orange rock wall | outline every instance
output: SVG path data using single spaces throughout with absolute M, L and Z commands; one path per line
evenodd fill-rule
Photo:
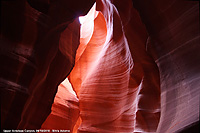
M 194 1 L 162 0 L 164 1 L 155 0 L 151 1 L 133 0 L 97 0 L 95 5 L 93 0 L 76 0 L 72 1 L 60 0 L 31 0 L 9 1 L 2 0 L 1 12 L 0 70 L 1 112 L 1 129 L 61 129 L 70 130 L 70 132 L 131 132 L 155 132 L 159 133 L 176 132 L 181 132 L 187 128 L 199 122 L 199 96 L 200 92 L 199 85 L 200 66 L 199 41 L 199 9 L 198 2 Z M 79 16 L 81 16 L 81 23 L 79 23 Z

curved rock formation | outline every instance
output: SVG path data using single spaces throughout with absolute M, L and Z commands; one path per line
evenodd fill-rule
M 80 45 L 77 51 L 75 66 L 70 74 L 69 79 L 79 99 L 80 118 L 77 124 L 80 124 L 77 132 L 125 132 L 148 131 L 156 131 L 159 120 L 160 113 L 160 99 L 159 76 L 158 69 L 152 59 L 145 50 L 147 35 L 146 31 L 139 18 L 138 13 L 130 6 L 130 12 L 134 12 L 134 16 L 138 17 L 135 21 L 139 21 L 138 29 L 134 29 L 128 21 L 124 20 L 127 31 L 124 31 L 119 14 L 114 4 L 108 1 L 97 1 L 97 2 L 88 14 L 88 15 L 80 19 L 84 21 L 81 27 L 81 32 Z M 130 32 L 129 35 L 134 37 L 126 39 L 125 32 Z M 142 29 L 141 34 L 134 35 L 137 31 Z M 97 6 L 98 12 L 93 9 Z M 127 16 L 131 19 L 133 16 Z M 148 104 L 144 103 L 148 101 L 150 102 Z M 152 119 L 147 119 L 146 117 L 150 117 Z M 131 51 L 130 53 L 129 47 L 131 47 Z M 135 127 L 135 122 L 136 124 L 136 130 Z
M 70 72 L 74 64 L 73 56 L 63 55 L 59 49 L 59 41 L 61 44 L 63 39 L 62 34 L 68 35 L 64 31 L 68 25 L 74 18 L 87 12 L 95 1 L 84 1 L 88 4 L 82 4 L 78 6 L 74 3 L 66 3 L 66 1 L 46 1 L 47 8 L 47 12 L 39 7 L 31 0 L 28 1 L 24 0 L 18 1 L 2 1 L 1 18 L 1 68 L 1 112 L 2 119 L 1 120 L 1 127 L 4 129 L 39 129 L 42 124 L 50 112 L 50 109 L 58 86 Z M 75 32 L 70 41 L 72 42 L 70 47 L 73 48 L 68 52 L 74 55 L 79 44 L 79 23 L 77 18 L 76 20 L 76 25 L 73 29 Z M 68 8 L 64 8 L 67 4 Z M 81 3 L 83 1 L 76 1 Z M 38 0 L 38 6 L 40 3 Z
M 149 34 L 148 40 L 147 49 L 152 56 L 158 66 L 160 74 L 161 92 L 161 116 L 159 124 L 157 131 L 158 133 L 167 132 L 179 132 L 186 127 L 191 125 L 199 121 L 199 96 L 200 92 L 199 85 L 199 76 L 200 72 L 198 68 L 200 67 L 200 63 L 198 63 L 200 59 L 200 54 L 197 50 L 200 48 L 199 41 L 199 3 L 196 1 L 156 1 L 148 2 L 144 5 L 144 1 L 137 0 L 132 2 L 134 6 L 140 13 L 140 15 L 146 27 Z
M 94 1 L 88 0 L 74 0 L 76 1 L 56 0 L 18 0 L 14 1 L 2 1 L 1 18 L 0 67 L 1 113 L 1 129 L 61 129 L 70 130 L 70 132 L 98 132 L 102 133 L 111 132 L 155 132 L 160 133 L 175 132 L 179 132 L 199 121 L 199 96 L 200 92 L 199 85 L 200 66 L 199 39 L 199 3 L 194 1 L 163 1 L 155 0 L 151 1 L 135 0 L 125 0 L 121 1 L 117 0 L 98 0 Z M 78 16 L 86 14 L 89 10 L 89 14 L 78 19 Z

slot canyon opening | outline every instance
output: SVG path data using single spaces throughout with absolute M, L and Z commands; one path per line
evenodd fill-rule
M 159 102 L 160 100 L 159 75 L 155 64 L 146 53 L 140 53 L 141 49 L 140 47 L 138 53 L 134 50 L 139 49 L 136 45 L 130 49 L 132 44 L 142 40 L 141 36 L 147 35 L 144 25 L 141 22 L 140 17 L 134 19 L 139 22 L 138 28 L 135 32 L 140 31 L 140 34 L 133 36 L 126 36 L 126 32 L 131 29 L 130 24 L 124 27 L 123 22 L 128 19 L 126 18 L 121 19 L 120 14 L 112 3 L 107 1 L 96 12 L 96 2 L 90 10 L 87 15 L 79 17 L 80 29 L 80 42 L 75 57 L 75 64 L 69 75 L 58 87 L 58 91 L 56 95 L 51 109 L 51 113 L 43 124 L 41 129 L 66 129 L 72 132 L 86 132 L 90 131 L 94 132 L 98 131 L 103 132 L 109 131 L 124 132 L 122 131 L 130 132 L 142 130 L 148 130 L 155 131 L 158 125 L 160 116 Z M 70 56 L 69 49 L 70 40 L 64 38 L 67 36 L 73 36 L 72 29 L 77 25 L 77 20 L 71 22 L 61 35 L 59 49 L 62 53 Z M 146 76 L 142 69 L 144 67 L 150 71 L 151 71 L 144 80 L 142 76 Z M 145 85 L 151 86 L 152 93 L 145 94 L 148 88 L 141 87 Z M 152 100 L 148 100 L 149 106 L 147 103 L 148 94 L 155 96 Z M 144 60 L 141 62 L 133 62 L 133 56 L 136 61 L 138 57 L 142 59 L 138 60 Z M 146 117 L 155 116 L 147 121 L 146 122 Z M 150 129 L 144 125 L 151 123 Z M 144 54 L 145 59 L 140 57 L 140 54 Z M 135 10 L 133 14 L 138 15 Z M 149 113 L 148 110 L 155 110 Z M 143 41 L 140 45 L 145 45 Z M 153 109 L 150 105 L 153 105 Z
M 65 130 L 67 132 L 98 132 L 102 133 L 109 132 L 154 132 L 158 133 L 173 132 L 181 132 L 188 127 L 188 131 L 198 130 L 199 118 L 199 96 L 200 92 L 199 85 L 200 74 L 199 51 L 199 3 L 195 1 L 175 1 L 107 0 L 95 0 L 75 0 L 71 1 L 61 0 L 29 0 L 11 1 L 3 0 L 1 8 L 0 61 L 1 120 L 1 128 L 5 131 L 14 129 L 27 130 L 43 129 L 49 131 L 53 129 L 57 131 Z
M 58 87 L 58 89 L 54 99 L 54 103 L 53 103 L 51 108 L 51 112 L 47 118 L 42 125 L 41 129 L 60 129 L 67 130 L 71 132 L 77 132 L 78 128 L 80 125 L 82 120 L 81 119 L 79 115 L 79 101 L 78 97 L 80 89 L 82 83 L 83 73 L 76 70 L 83 66 L 84 68 L 84 64 L 79 64 L 87 61 L 84 59 L 89 57 L 87 56 L 95 57 L 95 55 L 99 53 L 101 48 L 97 48 L 100 50 L 93 51 L 97 53 L 95 54 L 88 54 L 88 50 L 89 50 L 93 50 L 89 48 L 87 48 L 87 45 L 95 45 L 95 41 L 102 41 L 103 39 L 102 46 L 105 41 L 105 35 L 102 36 L 101 40 L 95 40 L 93 33 L 95 28 L 94 25 L 99 28 L 101 33 L 97 35 L 105 34 L 106 28 L 106 23 L 102 14 L 99 17 L 99 11 L 96 11 L 96 3 L 94 3 L 94 4 L 87 14 L 85 16 L 81 16 L 78 18 L 80 25 L 80 43 L 78 48 L 76 52 L 75 60 L 75 64 L 74 67 L 70 73 L 66 78 Z M 75 21 L 71 23 L 77 23 L 77 20 L 73 20 Z M 66 49 L 62 49 L 62 46 L 60 47 L 61 51 Z M 90 64 L 89 70 L 92 66 L 92 64 Z M 94 20 L 98 18 L 101 20 Z M 96 60 L 94 57 L 93 62 Z M 85 73 L 88 72 L 87 70 Z M 92 44 L 91 42 L 92 39 Z M 86 48 L 88 49 L 87 51 Z

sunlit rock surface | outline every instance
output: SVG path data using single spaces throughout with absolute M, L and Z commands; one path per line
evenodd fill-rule
M 50 0 L 52 1 L 45 0 L 41 2 L 30 0 L 27 1 L 23 0 L 19 2 L 12 1 L 8 2 L 4 1 L 2 6 L 1 33 L 0 69 L 1 107 L 1 128 L 6 129 L 65 129 L 74 132 L 131 132 L 155 132 L 159 133 L 174 132 L 180 132 L 186 128 L 199 120 L 199 95 L 200 91 L 199 72 L 200 65 L 199 40 L 199 11 L 198 2 L 192 1 L 162 1 L 156 0 L 152 1 L 134 0 L 113 1 L 105 0 L 90 1 L 68 1 L 62 0 L 58 1 Z M 87 12 L 92 6 L 92 8 L 86 16 L 80 18 L 81 25 L 78 21 L 78 16 Z
M 42 129 L 55 129 L 59 130 L 60 129 L 73 131 L 74 125 L 75 125 L 79 115 L 79 105 L 78 101 L 79 101 L 75 93 L 72 88 L 71 84 L 69 82 L 67 77 L 63 82 L 59 85 L 58 90 L 54 99 L 54 102 L 51 109 L 52 110 L 50 115 L 49 115 L 45 121 L 42 126 Z

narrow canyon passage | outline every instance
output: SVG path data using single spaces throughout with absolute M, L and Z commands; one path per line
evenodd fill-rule
M 38 0 L 22 0 L 20 1 L 2 1 L 1 18 L 0 63 L 1 117 L 1 130 L 10 129 L 19 129 L 64 130 L 73 133 L 97 132 L 102 133 L 137 133 L 152 132 L 161 133 L 182 132 L 186 131 L 195 132 L 199 119 L 199 101 L 200 87 L 199 80 L 200 76 L 199 29 L 199 3 L 195 1 L 162 0 L 164 1 L 125 0 L 121 1 L 117 0 L 87 0 L 83 1 L 79 0 L 70 1 L 62 0 L 46 0 L 42 1 Z
M 73 86 L 67 89 L 72 90 L 72 87 L 78 96 L 74 95 L 74 100 L 71 99 L 67 100 L 67 93 L 63 98 L 63 94 L 58 92 L 52 108 L 52 113 L 42 126 L 43 129 L 54 128 L 52 129 L 63 128 L 73 131 L 73 124 L 68 124 L 72 127 L 63 126 L 64 123 L 53 122 L 52 117 L 57 112 L 55 106 L 62 105 L 64 113 L 67 107 L 68 113 L 64 116 L 57 115 L 65 121 L 73 121 L 78 118 L 78 122 L 75 127 L 79 127 L 78 132 L 136 132 L 136 130 L 141 131 L 156 131 L 159 120 L 160 112 L 160 99 L 159 76 L 158 69 L 152 59 L 146 54 L 140 55 L 134 54 L 135 63 L 133 60 L 131 52 L 134 53 L 134 51 L 130 51 L 129 46 L 133 44 L 135 40 L 129 40 L 129 44 L 128 43 L 121 21 L 121 19 L 118 12 L 113 4 L 107 1 L 100 3 L 97 2 L 86 16 L 79 18 L 81 21 L 80 44 L 77 50 L 75 65 L 69 76 L 69 80 Z M 67 47 L 67 43 L 61 42 L 59 47 L 61 52 L 66 53 L 63 49 L 67 49 L 62 47 Z M 144 116 L 152 116 L 151 120 L 146 124 Z M 152 93 L 145 93 L 145 85 L 148 85 L 149 92 L 154 92 Z M 149 98 L 148 102 L 152 106 L 147 106 L 143 99 L 146 99 Z M 143 67 L 149 69 L 148 75 L 144 72 Z M 144 45 L 141 49 L 139 46 L 138 50 L 144 51 Z M 73 113 L 74 109 L 76 106 L 76 115 Z M 143 58 L 147 58 L 141 61 L 137 58 Z M 60 102 L 56 99 L 60 97 Z M 68 102 L 63 103 L 63 99 Z M 77 108 L 76 104 L 79 104 L 79 108 Z M 151 127 L 148 127 L 149 123 L 151 123 Z M 102 6 L 104 7 L 98 7 L 98 4 Z M 59 87 L 58 89 L 63 89 L 63 87 Z M 95 8 L 99 8 L 97 12 Z M 70 106 L 74 102 L 74 106 Z M 72 27 L 68 26 L 69 30 Z M 64 82 L 60 84 L 63 86 Z M 152 94 L 154 97 L 150 98 Z M 80 114 L 77 113 L 79 109 Z M 79 100 L 77 102 L 77 96 Z M 136 113 L 138 114 L 136 119 Z

